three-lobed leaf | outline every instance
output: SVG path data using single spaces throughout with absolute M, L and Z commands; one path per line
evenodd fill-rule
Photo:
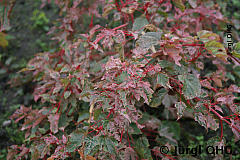
M 183 87 L 182 89 L 184 96 L 188 99 L 192 99 L 196 97 L 199 97 L 201 94 L 201 85 L 199 80 L 195 75 L 191 74 L 186 74 L 188 75 L 178 75 L 178 79 L 183 83 Z
M 224 60 L 228 57 L 226 52 L 226 48 L 225 50 L 224 45 L 219 42 L 214 41 L 210 41 L 206 43 L 205 44 L 205 48 L 209 51 L 214 55 L 219 58 Z
M 135 19 L 132 29 L 134 31 L 143 31 L 145 25 L 149 24 L 148 20 L 144 17 L 139 17 Z
M 148 32 L 146 33 L 139 38 L 136 42 L 136 46 L 140 48 L 140 49 L 147 50 L 151 48 L 153 46 L 158 44 L 161 38 L 162 34 L 162 32 Z
M 153 99 L 152 97 L 150 104 L 150 107 L 154 107 L 155 108 L 161 105 L 163 100 L 163 99 L 167 93 L 167 90 L 164 88 L 161 89 L 157 91 L 159 92 L 157 92 L 153 95 Z

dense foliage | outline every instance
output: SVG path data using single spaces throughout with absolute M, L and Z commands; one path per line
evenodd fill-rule
M 237 142 L 240 138 L 239 105 L 236 99 L 240 90 L 239 85 L 240 69 L 239 65 L 240 43 L 236 43 L 232 46 L 228 44 L 229 40 L 238 40 L 238 36 L 232 34 L 235 26 L 225 18 L 220 11 L 220 6 L 213 1 L 203 0 L 127 0 L 73 0 L 56 1 L 44 0 L 42 7 L 48 3 L 54 3 L 60 8 L 60 17 L 49 32 L 58 43 L 57 51 L 40 53 L 30 60 L 27 67 L 20 71 L 26 74 L 32 74 L 37 85 L 34 90 L 34 100 L 41 103 L 41 108 L 22 105 L 10 118 L 22 124 L 21 130 L 25 132 L 25 143 L 20 146 L 12 145 L 8 151 L 8 159 L 80 159 L 146 159 L 174 159 L 184 157 L 184 155 L 175 156 L 161 152 L 161 146 L 166 146 L 172 151 L 179 142 L 179 126 L 172 119 L 178 121 L 184 117 L 192 118 L 208 130 L 219 131 L 219 137 L 211 145 L 225 146 L 225 139 L 223 135 L 224 123 L 230 127 Z M 151 115 L 145 111 L 148 107 L 162 109 L 161 115 Z M 43 23 L 48 23 L 44 16 L 40 16 Z M 231 32 L 232 38 L 226 35 Z

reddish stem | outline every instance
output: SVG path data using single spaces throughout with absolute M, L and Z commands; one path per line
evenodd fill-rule
M 129 138 L 128 131 L 127 132 L 127 137 L 129 145 L 129 147 L 131 147 Z
M 134 23 L 134 18 L 133 13 L 131 14 L 130 15 L 132 23 Z
M 240 131 L 236 126 L 232 124 L 223 117 L 217 112 L 210 107 L 209 106 L 210 111 L 211 111 L 217 116 L 218 116 L 219 119 L 224 121 L 229 125 L 239 132 L 240 134 Z
M 232 56 L 232 54 L 231 53 L 227 53 L 229 57 L 233 59 L 239 64 L 240 64 L 239 58 L 238 60 L 236 57 Z
M 91 22 L 89 26 L 90 30 L 93 26 L 93 13 L 91 17 Z
M 64 94 L 68 88 L 69 87 L 69 83 L 65 88 L 63 92 L 60 100 L 57 104 L 58 106 L 58 108 L 56 112 L 57 114 L 60 108 L 61 102 L 61 101 L 63 98 Z M 55 106 L 56 108 L 56 105 Z
M 222 141 L 223 135 L 223 125 L 222 120 L 220 120 L 221 130 L 221 136 L 220 140 Z
M 182 46 L 204 46 L 204 44 L 197 44 L 194 43 L 190 44 L 182 44 Z
M 113 30 L 115 31 L 116 30 L 120 28 L 124 27 L 128 25 L 128 23 L 121 25 L 112 29 Z
M 117 1 L 118 0 L 115 0 L 115 5 L 117 9 L 118 12 L 121 12 L 121 10 Z
M 121 135 L 120 142 L 122 142 L 122 139 L 124 128 L 123 129 L 121 132 Z
M 153 152 L 161 154 L 167 157 L 168 159 L 175 160 L 174 158 L 173 158 L 169 155 L 163 153 L 157 150 L 153 150 Z
M 200 48 L 199 50 L 198 48 L 198 52 L 197 56 L 190 60 L 188 61 L 191 62 L 192 62 L 198 59 L 201 54 Z

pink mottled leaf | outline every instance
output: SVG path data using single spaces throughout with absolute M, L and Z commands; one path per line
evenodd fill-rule
M 60 114 L 58 113 L 54 114 L 50 114 L 48 117 L 48 121 L 50 122 L 50 128 L 51 132 L 55 133 L 54 134 L 58 132 L 58 123 L 60 116 Z
M 179 61 L 183 58 L 179 55 L 181 51 L 181 49 L 176 47 L 173 45 L 166 45 L 164 49 L 164 54 L 169 56 L 174 60 L 175 64 L 179 65 L 180 67 L 181 65 Z
M 138 157 L 136 153 L 133 148 L 129 147 L 128 146 L 125 150 L 124 155 L 124 159 L 127 160 L 132 160 L 137 158 Z
M 177 111 L 178 119 L 180 119 L 183 115 L 183 113 L 186 107 L 187 107 L 184 102 L 177 102 L 175 105 L 176 109 L 177 107 Z

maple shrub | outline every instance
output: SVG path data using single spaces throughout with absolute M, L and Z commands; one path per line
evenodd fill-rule
M 100 159 L 104 160 L 113 159 L 133 160 L 138 159 L 176 159 L 177 157 L 170 154 L 161 153 L 160 146 L 166 146 L 172 151 L 179 142 L 179 137 L 178 133 L 179 127 L 178 121 L 187 117 L 196 121 L 207 130 L 214 130 L 220 137 L 211 143 L 220 146 L 225 146 L 223 127 L 228 125 L 235 137 L 235 141 L 239 140 L 240 125 L 239 118 L 240 107 L 236 98 L 240 92 L 238 81 L 240 70 L 238 57 L 240 53 L 240 43 L 234 43 L 232 50 L 236 56 L 230 53 L 228 45 L 224 40 L 227 26 L 232 24 L 222 15 L 220 6 L 214 1 L 208 0 L 92 0 L 70 0 L 58 1 L 43 0 L 42 8 L 49 2 L 59 7 L 60 17 L 48 33 L 57 41 L 58 47 L 56 52 L 39 53 L 29 61 L 27 68 L 21 71 L 27 74 L 32 74 L 36 85 L 33 95 L 35 101 L 42 103 L 41 108 L 22 106 L 10 117 L 17 122 L 22 122 L 21 130 L 25 132 L 25 143 L 21 145 L 12 145 L 8 150 L 8 159 L 49 159 L 82 159 L 89 160 Z M 155 110 L 161 110 L 161 115 L 156 115 L 148 112 L 149 108 Z

